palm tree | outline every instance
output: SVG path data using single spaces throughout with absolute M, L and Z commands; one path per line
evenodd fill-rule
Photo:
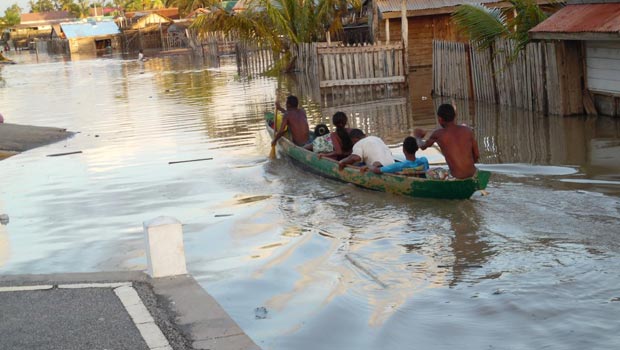
M 175 7 L 179 8 L 180 12 L 185 15 L 198 8 L 208 8 L 212 6 L 212 5 L 216 6 L 221 2 L 212 0 L 166 0 L 165 3 L 166 7 Z
M 479 49 L 484 49 L 490 47 L 497 38 L 513 39 L 516 44 L 513 54 L 515 56 L 526 46 L 529 41 L 528 31 L 535 26 L 546 19 L 548 16 L 538 5 L 535 0 L 509 0 L 512 6 L 507 10 L 514 11 L 515 17 L 508 20 L 502 9 L 496 8 L 489 8 L 482 5 L 474 4 L 466 4 L 460 5 L 453 15 L 453 18 L 459 27 L 467 32 L 473 44 Z
M 276 55 L 283 53 L 280 60 L 276 63 L 276 67 L 285 67 L 291 69 L 296 58 L 292 53 L 291 47 L 303 43 L 307 43 L 324 40 L 327 31 L 334 34 L 342 30 L 341 17 L 352 7 L 360 8 L 362 2 L 358 0 L 250 0 L 246 3 L 247 9 L 240 13 L 231 13 L 224 10 L 221 5 L 216 5 L 210 8 L 211 13 L 199 16 L 191 26 L 202 33 L 213 31 L 234 32 L 242 39 L 248 40 L 269 45 Z

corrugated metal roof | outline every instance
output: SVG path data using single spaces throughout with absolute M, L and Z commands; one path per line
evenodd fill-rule
M 407 11 L 418 11 L 423 10 L 438 9 L 446 7 L 452 7 L 464 4 L 484 4 L 499 3 L 503 1 L 499 0 L 407 0 Z M 378 11 L 382 13 L 391 12 L 401 12 L 401 0 L 377 0 Z
M 139 14 L 143 14 L 156 13 L 162 16 L 164 16 L 171 19 L 179 19 L 179 9 L 177 8 L 160 8 L 162 9 L 146 10 L 131 12 L 126 12 L 125 15 L 126 18 L 129 19 Z
M 100 22 L 69 23 L 64 23 L 60 25 L 67 39 L 79 38 L 84 37 L 90 37 L 99 36 L 120 34 L 120 30 L 114 21 L 102 21 Z
M 601 33 L 620 33 L 620 3 L 606 3 L 604 4 L 595 4 L 569 5 L 563 8 L 546 20 L 530 30 L 530 33 L 582 33 L 586 32 Z
M 76 17 L 67 11 L 54 11 L 52 12 L 48 12 L 26 13 L 22 13 L 20 16 L 20 24 L 27 24 L 31 22 L 47 22 L 52 21 L 73 19 Z

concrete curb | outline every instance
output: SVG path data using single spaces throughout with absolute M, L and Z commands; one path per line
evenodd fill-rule
M 153 279 L 143 272 L 137 271 L 125 271 L 121 272 L 111 272 L 29 275 L 0 275 L 0 288 L 12 292 L 30 291 L 29 286 L 43 286 L 53 288 L 123 288 L 131 288 L 127 282 L 131 283 L 158 326 L 168 340 L 172 349 L 249 350 L 260 349 L 210 295 L 189 275 L 183 275 Z

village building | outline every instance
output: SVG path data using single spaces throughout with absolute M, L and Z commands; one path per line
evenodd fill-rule
M 408 63 L 410 69 L 431 68 L 433 61 L 433 40 L 440 40 L 454 42 L 468 42 L 468 36 L 461 32 L 451 17 L 459 5 L 475 3 L 495 8 L 506 8 L 510 6 L 509 2 L 498 0 L 478 0 L 474 1 L 460 0 L 406 0 L 407 35 Z M 403 2 L 399 0 L 376 0 L 370 25 L 373 38 L 380 41 L 399 41 L 402 37 L 402 24 Z M 537 0 L 537 4 L 545 4 L 553 2 L 548 0 Z
M 20 15 L 20 24 L 17 25 L 10 28 L 10 39 L 13 43 L 14 49 L 23 49 L 28 48 L 33 43 L 35 39 L 48 39 L 52 31 L 52 27 L 61 23 L 74 21 L 77 18 L 69 12 L 65 11 L 56 11 L 54 12 L 24 13 Z
M 126 17 L 128 20 L 128 22 L 124 29 L 131 29 L 135 30 L 140 29 L 144 29 L 154 27 L 158 27 L 161 25 L 169 25 L 173 23 L 173 19 L 160 14 L 153 12 L 148 13 L 135 13 L 130 17 Z
M 583 92 L 583 99 L 577 98 L 578 102 L 583 102 L 583 107 L 590 115 L 595 113 L 611 116 L 620 116 L 620 1 L 590 0 L 569 0 L 567 5 L 545 21 L 530 30 L 530 37 L 535 40 L 558 41 L 562 44 L 564 49 L 563 56 L 564 61 L 573 63 L 565 66 L 560 75 L 574 77 L 564 88 L 579 97 Z
M 132 26 L 138 22 L 142 22 L 144 24 L 151 22 L 156 22 L 160 18 L 164 18 L 168 20 L 177 20 L 181 18 L 179 12 L 179 8 L 162 8 L 160 9 L 146 10 L 130 12 L 126 12 L 123 17 L 126 22 L 122 27 Z M 156 16 L 149 16 L 154 15 Z
M 100 52 L 110 52 L 121 48 L 121 33 L 115 22 L 111 21 L 96 21 L 92 19 L 85 22 L 80 22 L 62 23 L 54 27 L 51 35 L 52 40 L 59 39 L 67 40 L 69 44 L 69 50 L 72 55 L 77 54 L 94 55 Z

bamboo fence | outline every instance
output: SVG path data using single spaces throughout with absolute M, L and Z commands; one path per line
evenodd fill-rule
M 259 43 L 240 40 L 237 41 L 235 50 L 236 56 L 237 66 L 239 74 L 254 75 L 261 74 L 272 68 L 276 60 L 274 57 L 273 52 L 270 46 Z
M 440 41 L 434 41 L 433 44 L 433 89 L 435 93 L 444 96 L 459 98 L 469 98 L 469 90 L 470 80 L 468 79 L 469 73 L 469 65 L 468 60 L 469 50 L 469 46 L 464 43 Z
M 469 98 L 534 111 L 560 115 L 562 106 L 557 56 L 557 48 L 555 43 L 529 43 L 518 55 L 514 55 L 514 42 L 506 40 L 498 40 L 487 50 L 477 50 L 466 44 L 440 41 L 433 41 L 433 90 L 436 95 L 467 99 Z M 469 86 L 473 91 L 469 91 Z

